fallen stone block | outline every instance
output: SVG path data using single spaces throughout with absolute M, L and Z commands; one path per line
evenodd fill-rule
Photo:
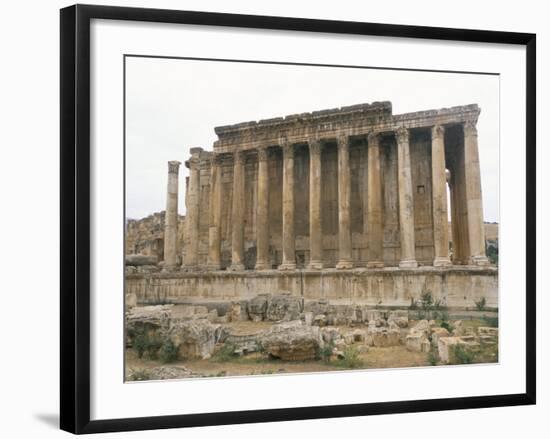
M 498 328 L 490 327 L 478 327 L 477 330 L 479 336 L 483 336 L 498 337 L 499 333 L 498 332 Z
M 162 333 L 167 330 L 170 324 L 173 306 L 174 305 L 157 305 L 155 306 L 137 306 L 132 308 L 127 312 L 125 317 L 126 323 L 126 332 L 128 345 L 132 344 L 134 339 L 138 334 L 147 333 Z
M 440 338 L 445 337 L 449 337 L 450 335 L 447 329 L 442 327 L 432 327 L 431 330 L 431 338 L 432 344 L 436 347 L 438 346 L 438 342 Z
M 217 340 L 221 337 L 217 332 L 219 325 L 212 324 L 206 319 L 195 319 L 191 320 L 172 320 L 168 333 L 170 339 L 178 351 L 179 357 L 183 359 L 206 359 L 210 358 L 214 350 Z
M 417 352 L 428 352 L 430 349 L 430 344 L 428 338 L 422 333 L 414 333 L 406 336 L 405 344 L 408 351 Z
M 251 320 L 256 321 L 260 321 L 264 320 L 266 315 L 268 304 L 269 294 L 261 294 L 249 300 L 247 306 L 247 311 L 249 316 Z
M 264 350 L 272 356 L 287 361 L 297 361 L 312 360 L 318 358 L 320 349 L 323 345 L 320 330 L 317 326 L 303 326 L 301 321 L 291 322 L 275 325 L 261 337 L 260 342 Z
M 157 256 L 152 256 L 137 254 L 129 254 L 125 256 L 125 265 L 138 267 L 139 266 L 155 266 L 158 262 Z
M 438 339 L 438 353 L 441 363 L 449 363 L 453 358 L 452 351 L 453 347 L 459 343 L 460 339 L 459 337 L 453 337 L 446 337 Z
M 385 347 L 396 346 L 400 345 L 400 331 L 395 330 L 391 330 L 387 328 L 376 328 L 373 330 L 369 328 L 367 333 L 366 340 L 366 344 L 371 346 L 380 347 Z
M 300 315 L 300 298 L 293 296 L 289 294 L 280 294 L 269 297 L 267 301 L 267 306 L 265 316 L 265 320 L 274 321 L 290 321 L 298 319 Z

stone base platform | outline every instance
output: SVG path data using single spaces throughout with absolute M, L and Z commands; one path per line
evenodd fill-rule
M 326 299 L 333 303 L 349 303 L 372 305 L 405 307 L 410 305 L 411 298 L 419 299 L 423 292 L 430 292 L 435 300 L 440 299 L 447 307 L 472 308 L 479 299 L 485 298 L 487 307 L 498 307 L 498 271 L 495 267 L 451 266 L 449 267 L 422 267 L 411 269 L 392 267 L 373 269 L 360 268 L 349 270 L 338 270 L 334 269 L 281 271 L 277 270 L 255 271 L 176 272 L 164 273 L 140 273 L 126 274 L 126 292 L 135 294 L 139 304 L 168 303 L 181 303 L 194 300 L 235 301 L 251 298 L 264 293 L 289 292 L 306 300 Z

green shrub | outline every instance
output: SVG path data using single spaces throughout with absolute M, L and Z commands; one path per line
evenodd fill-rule
M 159 352 L 159 358 L 162 363 L 170 363 L 175 362 L 178 358 L 178 351 L 175 345 L 170 339 L 166 339 L 162 345 Z
M 498 317 L 494 317 L 486 316 L 484 315 L 482 318 L 486 325 L 490 327 L 498 328 L 499 324 L 499 320 Z
M 140 360 L 146 352 L 148 358 L 153 359 L 157 359 L 157 354 L 162 345 L 162 340 L 160 336 L 153 332 L 147 332 L 144 331 L 137 333 L 134 339 L 133 347 L 137 354 Z
M 462 345 L 458 344 L 454 346 L 454 363 L 457 364 L 471 364 L 474 360 L 474 355 L 473 353 L 466 350 Z
M 146 350 L 148 357 L 152 360 L 156 360 L 158 357 L 158 353 L 161 348 L 163 344 L 162 339 L 158 334 L 154 333 L 150 334 L 149 335 Z
M 147 348 L 147 341 L 148 337 L 146 336 L 148 335 L 143 332 L 139 332 L 135 337 L 133 343 L 133 348 L 136 352 L 139 358 L 141 359 Z
M 235 352 L 236 346 L 231 343 L 226 343 L 212 356 L 212 360 L 216 362 L 225 362 L 233 360 L 236 357 Z
M 448 321 L 447 320 L 443 320 L 440 324 L 440 327 L 445 328 L 449 333 L 453 333 L 452 332 L 454 328 L 452 324 Z
M 328 343 L 325 343 L 323 347 L 319 351 L 319 355 L 322 360 L 326 363 L 330 363 L 330 362 L 334 347 L 334 343 L 332 341 Z
M 487 298 L 483 297 L 477 301 L 475 301 L 475 305 L 478 311 L 482 311 L 485 309 L 486 303 L 486 299 Z
M 431 310 L 432 308 L 433 303 L 434 303 L 432 294 L 431 292 L 427 290 L 423 292 L 421 296 L 422 308 L 427 311 Z
M 433 366 L 437 365 L 438 361 L 438 356 L 434 349 L 431 349 L 429 353 L 428 354 L 428 360 L 429 364 Z
M 344 368 L 353 369 L 363 367 L 364 363 L 360 356 L 359 352 L 355 346 L 350 346 L 345 348 L 343 354 L 343 358 L 339 361 L 339 365 Z

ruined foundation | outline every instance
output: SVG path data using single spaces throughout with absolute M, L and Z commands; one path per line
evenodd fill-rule
M 475 308 L 475 302 L 484 297 L 488 307 L 498 307 L 498 277 L 496 268 L 461 267 L 457 266 L 442 268 L 424 267 L 407 270 L 397 268 L 340 270 L 332 269 L 325 269 L 321 272 L 312 270 L 299 270 L 288 272 L 281 272 L 277 270 L 234 272 L 220 271 L 216 272 L 176 273 L 138 273 L 126 275 L 126 292 L 135 294 L 139 304 L 172 303 L 187 303 L 194 300 L 232 301 L 251 298 L 262 293 L 288 292 L 293 296 L 309 300 L 327 299 L 332 303 L 349 303 L 374 306 L 379 305 L 401 307 L 410 306 L 411 299 L 418 300 L 424 292 L 430 292 L 435 300 L 441 300 L 447 307 L 466 308 Z

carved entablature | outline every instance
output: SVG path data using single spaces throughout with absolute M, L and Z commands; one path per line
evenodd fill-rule
M 256 149 L 262 146 L 278 146 L 283 147 L 282 137 L 291 144 L 308 143 L 311 138 L 336 139 L 344 133 L 355 138 L 366 137 L 369 132 L 373 131 L 381 133 L 393 133 L 401 127 L 408 129 L 422 128 L 429 129 L 436 125 L 444 125 L 463 124 L 467 121 L 477 121 L 480 110 L 477 104 L 409 113 L 397 115 L 392 115 L 392 107 L 390 102 L 376 102 L 372 104 L 363 104 L 308 113 L 293 114 L 288 116 L 216 127 L 215 131 L 219 138 L 214 144 L 214 150 L 221 153 L 231 153 L 237 150 L 245 150 Z

